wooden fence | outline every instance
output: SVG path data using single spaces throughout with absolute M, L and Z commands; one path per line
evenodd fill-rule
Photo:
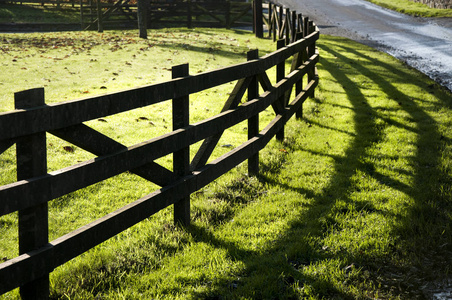
M 266 25 L 268 29 L 268 36 L 273 37 L 273 41 L 284 38 L 286 41 L 286 43 L 293 42 L 296 38 L 296 34 L 299 32 L 303 32 L 304 35 L 307 35 L 310 30 L 311 25 L 309 22 L 309 18 L 303 18 L 301 13 L 297 14 L 297 12 L 276 4 L 270 2 L 264 6 L 267 10 L 267 13 L 263 15 L 263 20 Z
M 100 33 L 105 29 L 118 28 L 118 26 L 136 28 L 137 24 L 137 5 L 135 0 L 132 4 L 130 0 L 118 0 L 112 3 L 93 0 L 82 0 L 80 3 L 80 8 L 81 30 L 90 30 L 97 29 Z
M 240 0 L 230 1 L 184 0 L 175 0 L 171 1 L 163 0 L 149 0 L 147 14 L 148 28 L 164 27 L 170 25 L 192 27 L 221 27 L 228 28 L 240 26 L 252 26 L 252 2 L 248 3 Z M 133 28 L 137 28 L 137 0 L 131 0 L 19 0 L 2 0 L 9 3 L 40 5 L 80 15 L 80 24 L 82 30 L 94 30 L 103 31 L 104 29 Z
M 173 79 L 165 82 L 95 97 L 46 105 L 42 88 L 23 91 L 15 94 L 15 111 L 0 113 L 0 154 L 16 143 L 17 161 L 17 181 L 0 187 L 0 216 L 15 212 L 19 214 L 19 256 L 0 264 L 0 295 L 20 286 L 22 299 L 36 299 L 47 298 L 49 294 L 49 275 L 52 270 L 168 206 L 174 205 L 174 221 L 187 225 L 190 221 L 190 195 L 247 159 L 249 174 L 259 174 L 259 153 L 275 135 L 280 140 L 284 138 L 284 124 L 295 114 L 301 118 L 303 103 L 309 96 L 313 96 L 318 80 L 316 64 L 320 58 L 315 46 L 319 35 L 318 28 L 307 19 L 303 19 L 294 35 L 293 42 L 286 44 L 286 39 L 277 41 L 277 51 L 259 58 L 258 50 L 249 51 L 247 62 L 190 76 L 188 64 L 172 67 Z M 127 170 L 161 186 L 161 188 L 95 221 L 52 241 L 48 242 L 48 202 L 67 194 L 120 174 Z M 84 122 L 159 103 L 172 98 L 173 112 L 173 132 L 127 147 L 83 124 Z M 231 92 L 220 114 L 194 124 L 189 124 L 189 95 L 236 80 L 235 86 Z M 98 156 L 93 159 L 47 174 L 46 141 L 46 131 Z M 248 119 L 248 140 L 224 155 L 206 164 L 222 133 L 228 128 Z M 276 117 L 259 132 L 259 114 L 271 105 Z M 173 154 L 173 171 L 168 170 L 154 161 L 169 154 Z M 204 141 L 193 160 L 189 161 L 189 146 L 199 141 Z M 266 72 L 276 66 L 276 83 L 272 84 Z M 289 73 L 285 68 L 286 61 L 292 59 Z M 247 91 L 248 99 L 244 104 L 240 102 Z M 259 84 L 264 92 L 259 94 Z
M 199 27 L 219 27 L 230 28 L 234 26 L 251 26 L 252 14 L 252 4 L 238 1 L 232 1 L 176 0 L 172 1 L 160 0 L 152 0 L 148 3 L 147 24 L 147 28 L 164 27 L 170 24 L 174 26 Z M 137 6 L 136 1 L 124 0 L 119 0 L 113 3 L 104 3 L 99 1 L 87 0 L 87 3 L 80 1 L 80 6 L 82 29 L 86 30 L 91 29 L 97 29 L 101 31 L 105 28 L 117 27 L 119 23 L 123 26 L 136 26 L 137 20 Z M 250 20 L 247 22 L 241 21 L 246 15 Z

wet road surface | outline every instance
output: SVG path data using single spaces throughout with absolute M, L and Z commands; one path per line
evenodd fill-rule
M 321 33 L 342 36 L 367 44 L 390 54 L 399 59 L 404 61 L 409 65 L 423 72 L 439 83 L 452 90 L 452 18 L 445 18 L 439 19 L 412 17 L 385 9 L 364 0 L 278 0 L 276 2 L 309 17 L 320 27 Z

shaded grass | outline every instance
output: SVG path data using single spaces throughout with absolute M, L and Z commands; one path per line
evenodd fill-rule
M 247 177 L 245 163 L 192 195 L 192 227 L 185 229 L 172 226 L 172 212 L 168 208 L 57 269 L 51 274 L 52 298 L 89 299 L 101 298 L 122 299 L 357 299 L 379 298 L 388 299 L 421 299 L 430 297 L 431 287 L 450 277 L 452 232 L 450 226 L 452 220 L 451 181 L 451 94 L 433 83 L 425 76 L 387 55 L 343 38 L 323 36 L 319 44 L 321 58 L 319 65 L 320 84 L 315 98 L 305 102 L 303 120 L 292 119 L 286 128 L 286 140 L 282 143 L 273 141 L 261 153 L 261 174 L 257 177 Z M 92 187 L 84 193 L 52 202 L 57 229 L 70 227 L 63 220 L 83 223 L 109 209 L 121 206 L 153 188 L 129 173 Z M 148 121 L 135 122 L 135 118 L 142 115 L 143 111 L 131 117 L 122 117 L 114 122 L 94 122 L 93 126 L 109 126 L 129 121 L 131 129 L 143 125 Z M 224 144 L 237 144 L 245 133 L 241 124 Z M 224 92 L 216 90 L 209 97 L 192 99 L 198 101 L 206 99 L 204 113 L 209 114 L 218 103 L 207 104 L 209 99 Z M 1 217 L 7 225 L 1 229 L 14 228 L 14 216 Z M 211 55 L 208 49 L 196 48 L 197 55 Z M 77 218 L 62 216 L 76 213 L 68 208 L 77 207 Z M 119 138 L 131 143 L 134 137 L 123 137 Z M 131 187 L 135 188 L 134 193 L 124 193 Z M 4 231 L 5 236 L 13 236 L 12 231 Z M 158 118 L 165 118 L 164 106 L 161 114 Z M 261 40 L 260 49 L 268 42 Z M 4 298 L 15 297 L 13 292 Z M 150 118 L 157 112 L 148 112 Z
M 425 17 L 445 17 L 452 18 L 452 9 L 443 9 L 431 8 L 426 4 L 424 4 L 408 0 L 366 0 L 373 3 L 378 5 L 398 12 L 403 13 L 414 16 Z
M 64 9 L 60 9 L 55 6 L 51 5 L 44 6 L 27 3 L 26 5 L 1 3 L 0 6 L 0 23 L 80 23 L 80 9 L 74 8 L 68 6 L 64 6 Z

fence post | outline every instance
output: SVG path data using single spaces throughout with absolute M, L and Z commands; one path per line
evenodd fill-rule
M 292 31 L 291 42 L 294 42 L 296 40 L 297 24 L 297 15 L 296 11 L 292 11 L 292 16 L 291 20 L 292 22 L 291 27 L 292 25 Z
M 281 39 L 283 35 L 283 27 L 282 29 L 283 23 L 284 11 L 282 6 L 279 6 L 279 12 L 278 29 L 278 35 L 277 39 Z
M 308 57 L 312 57 L 315 53 L 315 43 L 312 43 L 312 44 L 308 46 Z M 315 70 L 313 67 L 308 73 L 308 82 L 315 79 Z M 308 34 L 312 33 L 314 28 L 314 26 L 313 21 L 309 21 L 308 24 Z M 310 97 L 313 98 L 315 97 L 315 89 L 313 89 L 311 94 Z
M 18 211 L 19 243 L 19 254 L 23 254 L 41 247 L 48 243 L 48 204 L 44 203 L 36 206 Z M 41 132 L 23 138 L 18 141 L 16 145 L 17 167 L 17 180 L 19 181 L 46 174 L 47 170 L 46 141 L 46 132 Z M 49 276 L 47 275 L 31 282 L 27 283 L 20 287 L 20 294 L 23 299 L 48 299 L 49 295 Z M 38 88 L 15 93 L 15 109 L 25 109 L 45 105 L 44 88 Z M 34 270 L 28 270 L 30 273 Z
M 98 32 L 103 32 L 102 14 L 102 7 L 101 0 L 97 0 L 96 2 L 97 8 L 98 28 Z
M 285 34 L 286 44 L 287 46 L 290 42 L 290 40 L 291 32 L 290 34 L 291 29 L 291 25 L 290 16 L 291 18 L 290 10 L 291 9 L 287 8 L 285 10 Z
M 300 80 L 296 82 L 296 88 L 295 86 L 296 96 L 298 96 L 303 90 L 303 83 L 304 75 Z M 298 54 L 297 58 L 299 63 L 297 63 L 297 67 L 298 67 L 304 63 L 306 56 L 303 50 Z M 299 109 L 296 112 L 296 118 L 300 120 L 303 116 L 303 105 L 301 105 Z M 299 40 L 303 38 L 303 33 L 304 32 L 300 31 L 296 33 L 296 40 Z M 301 18 L 301 13 L 299 16 L 299 21 Z M 299 23 L 299 29 L 301 25 Z
M 254 6 L 254 16 L 255 32 L 255 36 L 259 38 L 263 38 L 263 13 L 262 0 L 254 0 L 253 3 L 254 3 L 253 8 Z
M 187 0 L 187 28 L 192 28 L 192 5 L 191 0 Z
M 226 1 L 225 6 L 226 6 L 225 13 L 225 24 L 227 29 L 230 29 L 231 25 L 231 3 L 230 1 Z
M 297 20 L 298 26 L 297 33 L 301 33 L 301 37 L 299 38 L 297 38 L 297 40 L 303 38 L 303 17 L 301 13 L 299 14 L 298 14 L 297 18 L 298 22 Z
M 139 33 L 139 37 L 145 39 L 147 39 L 147 29 L 148 21 L 147 23 L 148 7 L 148 1 L 146 0 L 138 0 L 137 3 L 137 14 Z
M 189 125 L 189 94 L 172 100 L 172 108 L 173 130 L 179 129 Z M 189 147 L 187 147 L 173 153 L 173 170 L 176 175 L 181 177 L 187 175 L 190 171 L 190 164 Z M 190 195 L 184 195 L 181 200 L 174 204 L 174 222 L 183 226 L 189 226 L 190 222 Z M 189 64 L 184 64 L 172 67 L 172 79 L 184 77 L 189 75 Z
M 276 66 L 276 82 L 278 82 L 285 78 L 285 61 L 283 61 Z M 285 137 L 284 130 L 284 126 L 281 130 L 276 133 L 276 139 L 279 141 L 283 141 Z M 286 43 L 286 39 L 281 39 L 277 41 L 277 50 L 281 49 L 281 48 L 285 47 Z M 283 95 L 276 101 L 280 102 L 282 107 L 286 106 L 285 100 L 285 96 Z
M 278 7 L 275 3 L 274 6 L 274 13 L 273 11 L 274 17 L 274 21 L 273 19 L 274 24 L 272 25 L 273 27 L 273 42 L 277 42 L 276 41 L 279 37 L 279 22 L 278 11 Z
M 80 12 L 81 26 L 81 30 L 84 30 L 84 19 L 83 4 L 83 0 L 81 0 L 79 1 L 80 5 Z
M 303 31 L 303 35 L 305 38 L 308 34 L 309 36 L 309 17 L 305 17 L 303 20 L 304 26 L 303 24 L 304 33 Z
M 273 26 L 274 28 L 273 19 L 273 5 L 272 3 L 268 3 L 268 22 L 269 26 L 268 31 L 268 37 L 270 37 L 272 36 Z
M 253 138 L 258 135 L 259 131 L 259 116 L 258 114 L 248 119 L 248 139 Z M 248 172 L 249 176 L 253 176 L 253 175 L 257 176 L 259 172 L 259 153 L 252 155 L 248 160 Z M 257 77 L 258 76 L 254 76 L 248 88 L 248 101 L 257 98 L 259 93 L 259 89 Z M 258 48 L 247 52 L 247 60 L 250 61 L 259 58 Z

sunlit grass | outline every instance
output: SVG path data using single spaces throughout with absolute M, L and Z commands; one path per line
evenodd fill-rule
M 424 17 L 452 17 L 452 9 L 445 9 L 431 8 L 426 4 L 421 3 L 408 0 L 366 0 L 368 1 L 389 9 L 397 11 L 403 13 L 415 16 Z
M 319 45 L 321 57 L 319 68 L 320 83 L 315 98 L 305 102 L 303 120 L 290 120 L 286 128 L 286 140 L 282 143 L 273 140 L 260 154 L 260 176 L 248 177 L 245 163 L 192 195 L 192 225 L 185 230 L 172 225 L 172 209 L 166 209 L 55 270 L 51 275 L 52 298 L 91 299 L 363 299 L 369 298 L 412 299 L 429 294 L 421 288 L 450 277 L 452 235 L 451 166 L 451 94 L 433 83 L 425 76 L 387 55 L 365 46 L 342 38 L 322 36 Z M 82 225 L 153 190 L 155 186 L 130 174 L 121 175 L 53 202 L 50 206 L 51 239 Z M 196 55 L 189 55 L 194 45 L 170 51 L 173 40 L 166 30 L 160 34 L 169 44 L 157 43 L 147 52 L 149 60 L 158 65 L 153 76 L 163 80 L 169 78 L 164 55 L 179 50 L 179 55 L 169 57 L 177 65 L 176 57 L 188 56 L 191 64 L 213 68 L 232 63 L 236 57 L 242 62 L 247 48 L 257 46 L 265 52 L 275 48 L 271 41 L 254 39 L 248 34 L 214 31 L 224 44 L 212 53 L 209 46 L 197 48 Z M 93 121 L 89 124 L 127 145 L 169 130 L 168 107 L 163 105 L 154 109 L 145 109 L 106 118 L 107 122 Z M 191 96 L 193 104 L 193 121 L 218 112 L 222 103 L 216 98 L 226 96 L 232 85 Z M 1 257 L 12 257 L 17 254 L 16 219 L 14 215 L 1 217 Z M 51 169 L 88 157 L 80 148 L 68 154 L 55 139 L 49 156 Z M 14 152 L 10 150 L 0 158 L 4 181 L 14 180 Z M 237 144 L 247 136 L 242 124 L 225 136 L 220 145 Z M 104 59 L 113 60 L 100 45 L 78 55 L 84 63 L 100 49 L 97 63 L 102 64 Z M 108 92 L 139 82 L 132 76 L 120 76 L 106 88 Z M 116 60 L 130 61 L 141 41 L 137 39 L 122 49 Z M 236 39 L 241 52 L 227 60 L 221 49 L 228 49 Z M 79 93 L 62 88 L 60 93 L 69 99 Z M 194 31 L 171 31 L 178 38 Z M 204 35 L 206 46 L 210 35 L 198 32 L 200 39 Z M 262 121 L 272 116 L 269 110 L 263 113 Z M 170 167 L 171 159 L 166 157 L 161 163 Z M 228 151 L 228 147 L 220 147 L 216 155 Z M 59 101 L 60 97 L 49 96 L 49 101 Z M 89 87 L 90 95 L 100 91 Z M 17 297 L 14 292 L 3 297 Z M 45 89 L 60 89 L 57 85 Z M 127 129 L 135 130 L 127 135 Z

